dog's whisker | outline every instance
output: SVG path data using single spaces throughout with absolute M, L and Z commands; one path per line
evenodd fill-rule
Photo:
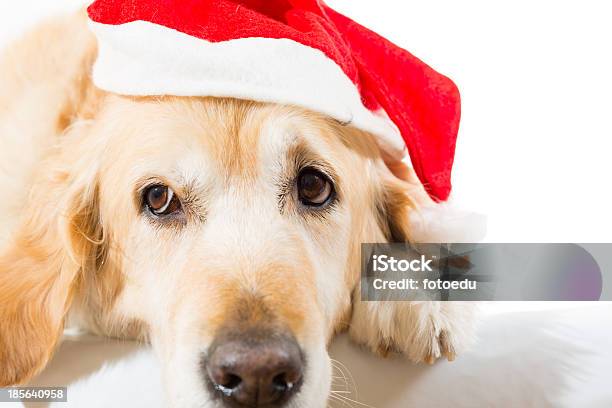
M 346 388 L 352 388 L 355 392 L 356 396 L 358 396 L 355 380 L 349 368 L 344 364 L 338 360 L 331 359 L 332 364 L 340 373 L 344 377 L 346 384 Z M 348 374 L 348 379 L 346 375 L 346 374 Z
M 333 408 L 334 402 L 338 402 L 341 403 L 341 406 L 347 406 L 352 407 L 352 406 L 349 401 L 347 401 L 340 396 L 334 395 L 332 391 L 329 396 L 330 404 L 330 408 Z
M 373 408 L 375 408 L 374 407 L 370 405 L 350 398 L 343 395 L 339 395 L 334 391 L 332 389 L 330 396 L 331 397 L 341 401 L 346 402 L 350 407 L 350 404 L 355 404 L 362 407 Z
M 332 387 L 334 384 L 334 380 L 339 380 L 343 382 L 340 389 L 332 389 L 330 396 L 336 400 L 341 401 L 343 405 L 354 406 L 351 404 L 355 404 L 359 406 L 369 407 L 369 405 L 358 401 L 359 398 L 355 380 L 349 368 L 339 360 L 331 359 L 332 366 L 341 376 L 332 376 Z
M 335 370 L 339 371 L 341 375 L 339 376 L 332 376 L 332 381 L 336 380 L 337 381 L 342 381 L 342 385 L 346 388 L 350 388 L 349 384 L 348 379 L 340 367 L 333 365 L 332 361 L 332 366 Z

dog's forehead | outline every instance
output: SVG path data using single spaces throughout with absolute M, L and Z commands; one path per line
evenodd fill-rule
M 216 117 L 211 119 L 218 125 L 211 135 L 210 128 L 202 134 L 204 150 L 204 154 L 213 159 L 223 173 L 243 179 L 253 179 L 259 176 L 269 176 L 271 171 L 278 172 L 282 168 L 287 168 L 286 162 L 295 159 L 296 150 L 307 150 L 325 156 L 330 150 L 330 131 L 324 118 L 298 108 L 280 105 L 237 102 L 238 108 L 234 106 L 228 110 L 226 106 L 215 106 L 212 111 Z
M 201 98 L 162 98 L 158 100 L 116 100 L 103 121 L 112 125 L 104 125 L 99 133 L 114 134 L 107 149 L 108 168 L 114 173 L 120 173 L 134 184 L 143 179 L 152 176 L 160 176 L 181 185 L 192 184 L 196 186 L 225 188 L 229 184 L 240 183 L 254 186 L 261 183 L 268 183 L 280 174 L 293 168 L 298 152 L 312 152 L 312 157 L 324 157 L 333 163 L 341 148 L 339 138 L 334 136 L 333 127 L 325 117 L 294 107 L 229 99 Z
M 164 153 L 175 152 L 178 160 L 187 170 L 197 163 L 207 163 L 208 170 L 215 167 L 219 175 L 238 176 L 243 179 L 252 179 L 263 169 L 268 169 L 287 159 L 298 145 L 323 154 L 330 149 L 332 142 L 326 120 L 318 115 L 293 107 L 236 100 L 206 98 L 201 100 L 180 99 L 172 101 L 166 105 L 158 105 L 164 112 L 154 113 L 153 123 L 160 128 L 153 131 L 165 139 L 160 143 L 167 146 L 160 150 Z

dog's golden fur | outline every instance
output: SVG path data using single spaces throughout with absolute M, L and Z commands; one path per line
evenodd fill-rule
M 319 385 L 305 386 L 302 397 L 306 406 L 318 406 L 329 387 L 328 365 L 324 348 L 336 332 L 348 330 L 354 339 L 381 354 L 399 350 L 415 361 L 430 361 L 443 355 L 451 359 L 470 337 L 473 307 L 465 304 L 392 302 L 388 303 L 360 303 L 358 285 L 361 242 L 414 239 L 409 220 L 416 208 L 433 205 L 411 170 L 397 164 L 386 166 L 373 136 L 301 108 L 227 99 L 162 97 L 136 98 L 108 94 L 95 88 L 88 77 L 97 51 L 82 14 L 44 24 L 5 51 L 0 62 L 0 187 L 3 192 L 0 213 L 0 386 L 23 383 L 42 370 L 51 357 L 68 318 L 94 332 L 109 336 L 149 339 L 165 363 L 170 398 L 176 406 L 190 406 L 190 399 L 172 388 L 196 387 L 196 380 L 186 376 L 173 380 L 173 369 L 191 367 L 186 350 L 200 350 L 210 343 L 218 327 L 241 324 L 256 325 L 271 321 L 289 328 L 320 370 L 305 380 Z M 290 199 L 279 213 L 269 179 L 290 172 L 296 160 L 323 161 L 336 173 L 341 204 L 335 212 L 323 216 L 298 215 Z M 137 193 L 151 178 L 169 184 L 192 205 L 185 225 L 155 226 L 140 214 Z

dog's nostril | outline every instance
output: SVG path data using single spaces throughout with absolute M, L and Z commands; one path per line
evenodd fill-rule
M 232 390 L 236 388 L 241 384 L 242 380 L 240 377 L 234 374 L 228 374 L 227 377 L 226 381 L 224 382 L 223 387 Z
M 262 337 L 261 333 L 255 341 L 246 334 L 225 338 L 219 338 L 213 344 L 205 361 L 207 375 L 215 390 L 226 400 L 246 406 L 260 406 L 280 407 L 298 390 L 302 382 L 303 364 L 303 359 L 301 351 L 294 339 L 290 337 L 284 338 L 277 336 Z
M 273 383 L 276 388 L 281 391 L 288 387 L 288 383 L 285 379 L 285 375 L 284 373 L 278 375 L 273 378 Z
M 222 380 L 217 381 L 211 376 L 212 383 L 215 390 L 229 399 L 233 399 L 233 394 L 237 391 L 239 387 L 242 382 L 242 380 L 239 376 L 231 374 L 227 374 Z
M 297 371 L 291 372 L 284 372 L 277 375 L 273 377 L 272 383 L 273 387 L 279 392 L 289 392 L 298 384 L 301 379 L 301 372 Z

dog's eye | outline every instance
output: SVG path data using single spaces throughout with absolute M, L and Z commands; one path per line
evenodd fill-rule
M 181 209 L 181 205 L 180 201 L 176 196 L 171 188 L 163 185 L 154 185 L 145 190 L 144 197 L 145 204 L 154 215 L 161 216 L 168 215 L 176 212 Z
M 299 199 L 304 205 L 314 207 L 319 207 L 329 202 L 334 192 L 333 186 L 328 177 L 321 172 L 315 169 L 307 168 L 300 173 L 297 180 L 298 194 Z

